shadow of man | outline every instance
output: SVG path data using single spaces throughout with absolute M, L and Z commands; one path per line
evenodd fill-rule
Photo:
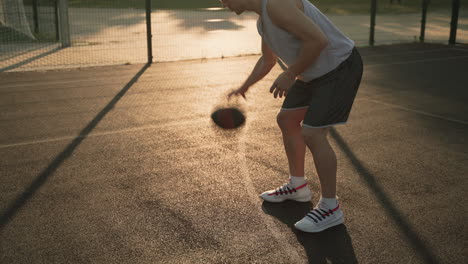
M 311 204 L 292 201 L 286 201 L 281 203 L 277 203 L 263 202 L 262 208 L 265 213 L 275 217 L 292 229 L 298 240 L 304 248 L 308 257 L 309 263 L 358 263 L 353 249 L 351 238 L 344 224 L 333 227 L 319 233 L 308 233 L 300 231 L 294 228 L 294 224 L 305 216 L 311 209 Z

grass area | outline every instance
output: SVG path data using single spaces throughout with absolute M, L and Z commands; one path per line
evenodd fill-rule
M 370 12 L 370 4 L 371 0 L 309 0 L 326 13 L 331 14 L 363 14 Z M 140 9 L 145 8 L 145 0 L 70 0 L 70 6 L 75 7 L 113 8 L 133 8 Z M 218 0 L 151 0 L 153 9 L 190 9 L 214 7 L 220 7 Z M 390 14 L 393 13 L 405 13 L 420 12 L 422 0 L 401 0 L 401 4 L 396 0 L 391 5 L 390 0 L 378 0 L 378 12 Z M 430 6 L 430 10 L 443 9 L 451 9 L 451 0 L 431 0 Z

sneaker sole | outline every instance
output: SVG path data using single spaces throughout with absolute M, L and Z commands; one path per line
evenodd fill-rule
M 316 233 L 321 232 L 325 230 L 334 226 L 336 226 L 344 223 L 344 218 L 342 217 L 324 226 L 317 229 L 309 229 L 305 228 L 303 229 L 299 228 L 295 225 L 294 225 L 296 229 L 297 229 L 304 232 L 312 233 Z
M 259 197 L 266 201 L 271 202 L 283 202 L 287 200 L 291 200 L 299 202 L 307 202 L 311 201 L 312 195 L 309 195 L 311 196 L 305 198 L 291 199 L 286 198 L 279 200 L 275 199 L 277 200 L 272 200 L 266 199 L 260 195 Z

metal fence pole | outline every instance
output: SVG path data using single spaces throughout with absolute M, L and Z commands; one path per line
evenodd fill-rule
M 34 31 L 36 34 L 39 33 L 38 10 L 38 5 L 37 0 L 33 0 L 32 4 L 33 12 L 34 27 Z
M 450 33 L 449 44 L 456 44 L 457 29 L 458 23 L 459 12 L 460 4 L 460 0 L 452 0 L 452 11 L 451 28 Z
M 369 45 L 372 46 L 373 46 L 375 42 L 375 37 L 374 39 L 375 33 L 376 18 L 377 8 L 377 0 L 372 0 L 371 3 L 371 13 L 370 30 Z
M 59 2 L 58 6 L 59 28 L 59 32 L 60 40 L 62 44 L 62 48 L 68 47 L 71 46 L 70 26 L 69 25 L 69 17 L 68 8 L 69 10 L 68 0 L 58 0 Z
M 60 40 L 60 36 L 59 19 L 59 0 L 55 0 L 54 3 L 54 11 L 55 29 L 55 33 L 56 41 L 58 41 Z
M 420 42 L 424 42 L 425 38 L 425 31 L 426 23 L 427 13 L 428 7 L 430 0 L 423 0 L 422 5 L 422 12 L 421 27 L 420 38 Z
M 145 3 L 146 9 L 146 16 L 147 36 L 147 48 L 148 62 L 150 65 L 153 61 L 152 41 L 152 27 L 151 22 L 152 24 L 151 15 L 151 8 L 152 10 L 151 4 L 151 0 L 146 0 L 146 5 Z

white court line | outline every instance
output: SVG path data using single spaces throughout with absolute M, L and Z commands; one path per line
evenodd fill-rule
M 49 143 L 63 141 L 67 141 L 82 138 L 87 138 L 118 134 L 120 134 L 139 131 L 143 130 L 159 128 L 163 128 L 176 125 L 188 125 L 200 123 L 201 120 L 207 118 L 199 118 L 197 119 L 193 119 L 186 121 L 175 121 L 162 124 L 144 126 L 124 129 L 109 131 L 101 132 L 97 132 L 91 133 L 85 136 L 77 135 L 73 136 L 69 136 L 50 138 L 41 140 L 37 140 L 21 142 L 17 143 L 0 145 L 0 149 L 23 146 Z
M 291 263 L 307 263 L 307 261 L 303 259 L 292 245 L 285 241 L 284 236 L 271 218 L 271 217 L 264 213 L 261 208 L 260 199 L 254 188 L 247 164 L 246 151 L 246 139 L 248 127 L 247 123 L 239 140 L 239 150 L 237 153 L 237 158 L 239 162 L 241 173 L 244 179 L 244 186 L 248 194 L 248 197 L 258 210 L 258 214 L 265 225 L 280 246 L 290 257 L 293 262 Z M 172 122 L 161 125 L 154 125 L 104 132 L 99 132 L 90 134 L 86 136 L 73 136 L 61 137 L 49 139 L 33 141 L 18 143 L 14 144 L 0 145 L 0 149 L 14 147 L 63 141 L 72 140 L 79 138 L 84 138 L 101 136 L 132 132 L 148 129 L 159 128 L 177 125 L 184 125 L 200 123 L 201 119 L 196 119 L 183 122 Z
M 468 52 L 468 48 L 464 48 L 456 47 L 451 49 L 458 51 Z
M 430 59 L 414 60 L 401 62 L 387 63 L 366 64 L 364 64 L 364 66 L 365 68 L 377 66 L 378 66 L 397 65 L 415 63 L 419 63 L 437 61 L 451 60 L 460 59 L 464 59 L 468 58 L 468 56 L 455 56 L 451 57 L 439 58 Z
M 152 125 L 130 128 L 110 131 L 100 132 L 91 133 L 86 136 L 70 136 L 50 138 L 41 140 L 37 140 L 21 142 L 17 143 L 0 145 L 0 149 L 16 147 L 32 145 L 41 144 L 63 141 L 73 140 L 74 139 L 87 137 L 87 138 L 127 133 L 150 129 L 161 128 L 182 124 L 183 125 L 190 125 L 199 123 L 203 118 L 199 118 L 186 121 L 176 121 L 163 124 Z M 402 106 L 383 102 L 378 100 L 366 98 L 357 98 L 356 101 L 361 101 L 361 100 L 373 102 L 378 104 L 385 105 L 407 111 L 427 116 L 461 124 L 468 125 L 468 122 L 439 115 L 423 111 L 412 109 Z M 277 109 L 273 109 L 269 111 L 277 112 Z
M 402 106 L 389 103 L 373 99 L 365 98 L 360 98 L 355 100 L 360 101 L 367 101 L 382 105 L 385 105 L 390 107 L 399 109 L 414 113 L 415 113 L 439 119 L 465 125 L 468 125 L 468 122 L 466 121 L 455 119 L 427 112 L 413 109 Z
M 237 158 L 239 162 L 240 168 L 241 173 L 244 179 L 244 185 L 249 197 L 251 201 L 255 206 L 257 208 L 262 221 L 263 221 L 273 237 L 274 237 L 280 248 L 284 249 L 283 251 L 291 257 L 292 263 L 307 263 L 307 261 L 300 257 L 299 253 L 297 251 L 291 244 L 287 243 L 282 234 L 271 217 L 264 212 L 261 208 L 261 199 L 258 194 L 254 188 L 247 164 L 246 151 L 246 139 L 248 127 L 248 124 L 246 124 L 239 139 L 239 150 L 237 153 Z
M 15 147 L 25 146 L 30 145 L 43 144 L 55 142 L 64 141 L 87 137 L 87 138 L 119 134 L 157 128 L 162 128 L 177 125 L 190 125 L 199 123 L 203 118 L 199 118 L 186 121 L 177 121 L 161 124 L 144 126 L 124 129 L 110 131 L 100 132 L 91 133 L 86 136 L 70 136 L 50 138 L 41 140 L 36 140 L 0 145 L 0 149 Z M 412 109 L 406 107 L 385 102 L 373 99 L 365 98 L 357 98 L 356 101 L 368 101 L 387 106 L 427 116 L 461 124 L 468 125 L 468 122 L 439 115 L 423 111 Z M 278 110 L 276 109 L 272 109 L 268 111 L 277 112 Z

